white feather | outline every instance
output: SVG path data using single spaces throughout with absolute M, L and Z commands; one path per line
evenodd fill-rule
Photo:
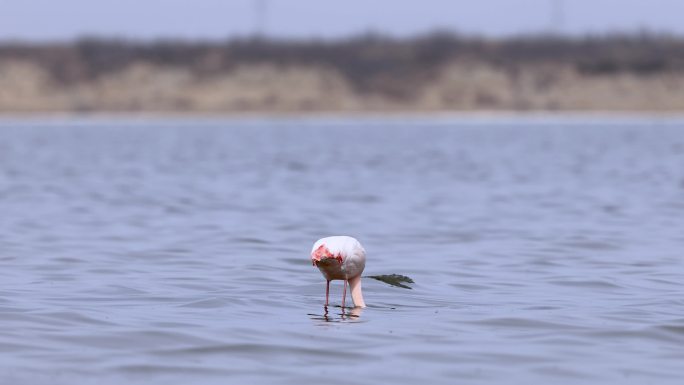
M 314 245 L 312 249 L 312 260 L 316 261 L 313 256 L 314 252 L 324 245 L 332 255 L 338 255 L 342 257 L 341 265 L 338 260 L 332 258 L 322 259 L 317 263 L 318 268 L 327 280 L 345 280 L 359 276 L 363 271 L 365 267 L 366 253 L 359 241 L 352 237 L 348 236 L 333 236 L 319 239 Z

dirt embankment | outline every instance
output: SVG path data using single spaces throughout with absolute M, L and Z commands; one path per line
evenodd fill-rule
M 466 40 L 448 36 L 431 36 L 403 41 L 367 37 L 344 42 L 281 42 L 245 41 L 220 44 L 160 43 L 148 44 L 100 41 L 90 41 L 58 46 L 0 45 L 0 113 L 90 112 L 223 113 L 262 112 L 470 111 L 489 110 L 558 111 L 570 110 L 655 111 L 671 112 L 684 111 L 684 41 L 670 38 L 618 37 L 590 40 L 529 39 L 502 41 Z

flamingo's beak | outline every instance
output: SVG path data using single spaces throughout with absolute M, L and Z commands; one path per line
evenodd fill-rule
M 340 265 L 344 262 L 341 256 L 334 256 L 330 255 L 332 256 L 312 256 L 312 265 L 317 267 L 320 263 L 326 264 L 330 262 L 327 261 L 337 261 Z
M 319 263 L 325 263 L 326 260 L 331 258 L 330 257 L 326 255 L 312 255 L 311 260 L 312 258 L 312 265 L 318 267 Z

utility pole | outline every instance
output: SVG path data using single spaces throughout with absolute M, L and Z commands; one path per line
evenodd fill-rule
M 563 33 L 564 29 L 565 17 L 565 4 L 564 0 L 551 0 L 550 9 L 550 32 L 555 35 L 559 35 Z
M 255 38 L 264 38 L 266 34 L 266 27 L 268 8 L 268 0 L 255 0 L 254 7 L 254 19 L 255 17 L 254 26 L 254 34 Z

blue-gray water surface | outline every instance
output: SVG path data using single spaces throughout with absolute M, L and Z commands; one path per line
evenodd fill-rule
M 73 120 L 5 120 L 0 123 L 0 383 L 43 384 L 255 384 L 438 383 L 485 384 L 512 383 L 681 384 L 684 372 L 684 121 L 676 119 L 491 118 L 393 119 Z M 330 309 L 324 310 L 325 281 L 309 260 L 310 247 L 319 237 L 341 234 L 356 236 L 369 253 L 364 275 L 403 274 L 415 280 L 411 290 L 364 278 L 365 309 L 340 309 L 341 282 L 332 284 Z

